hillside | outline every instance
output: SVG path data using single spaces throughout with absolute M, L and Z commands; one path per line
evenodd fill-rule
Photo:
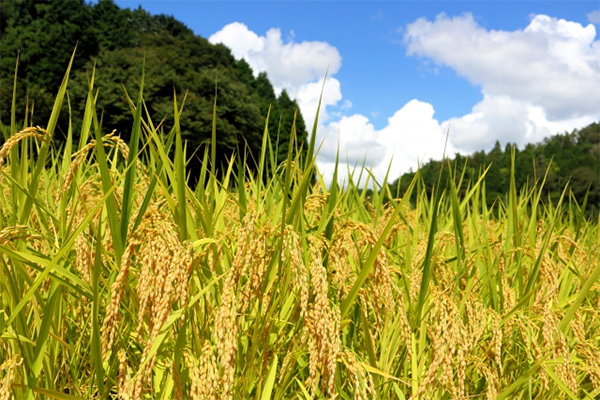
M 510 183 L 511 157 L 511 148 L 515 147 L 515 183 L 517 190 L 532 186 L 535 181 L 544 181 L 542 201 L 557 202 L 567 182 L 577 202 L 582 206 L 589 188 L 587 203 L 588 211 L 597 215 L 600 202 L 600 124 L 594 123 L 581 130 L 576 130 L 570 133 L 556 134 L 537 144 L 528 144 L 522 151 L 515 145 L 507 144 L 504 151 L 498 141 L 492 150 L 487 153 L 483 150 L 466 157 L 457 153 L 449 163 L 459 178 L 464 169 L 464 177 L 458 194 L 465 194 L 469 184 L 473 184 L 484 170 L 489 166 L 485 181 L 487 205 L 491 206 L 508 192 Z M 431 160 L 420 167 L 423 180 L 429 194 L 436 183 L 444 163 L 443 182 L 448 178 L 448 167 L 446 162 Z M 411 171 L 402 175 L 400 179 L 395 181 L 390 188 L 393 194 L 400 195 L 405 192 L 416 173 Z
M 145 79 L 144 96 L 150 117 L 157 122 L 165 119 L 166 126 L 172 126 L 173 96 L 175 90 L 180 104 L 189 89 L 181 121 L 183 139 L 187 140 L 189 157 L 211 137 L 215 85 L 217 80 L 217 104 L 218 162 L 223 162 L 240 144 L 247 143 L 251 154 L 257 156 L 266 115 L 271 105 L 270 133 L 274 142 L 279 134 L 281 145 L 278 150 L 278 160 L 285 158 L 294 115 L 297 109 L 296 128 L 301 144 L 306 141 L 307 132 L 296 102 L 284 91 L 277 97 L 267 75 L 262 73 L 255 77 L 251 68 L 244 60 L 235 60 L 227 46 L 211 44 L 171 16 L 151 15 L 143 9 L 121 9 L 111 0 L 102 0 L 92 5 L 81 0 L 52 2 L 10 0 L 1 2 L 0 17 L 0 119 L 4 125 L 9 124 L 15 66 L 19 55 L 17 78 L 17 121 L 25 121 L 25 110 L 34 114 L 28 116 L 28 125 L 46 125 L 54 98 L 73 50 L 77 46 L 72 76 L 68 87 L 73 115 L 81 115 L 85 107 L 89 79 L 96 65 L 95 85 L 99 90 L 97 105 L 105 134 L 115 129 L 127 141 L 133 122 L 124 87 L 131 97 L 136 97 L 145 58 Z M 65 102 L 54 139 L 59 145 L 66 135 L 69 125 L 68 106 Z M 74 138 L 78 137 L 81 121 L 72 119 Z M 191 166 L 193 171 L 198 158 L 193 157 Z

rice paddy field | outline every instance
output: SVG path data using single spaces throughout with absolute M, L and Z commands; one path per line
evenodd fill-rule
M 203 156 L 200 184 L 192 190 L 186 178 L 185 144 L 181 140 L 179 114 L 186 111 L 181 98 L 174 100 L 174 126 L 168 128 L 153 121 L 145 114 L 142 92 L 130 102 L 135 120 L 129 144 L 100 124 L 95 105 L 96 93 L 92 78 L 85 112 L 82 131 L 76 137 L 69 128 L 66 145 L 58 149 L 53 143 L 59 112 L 66 104 L 67 71 L 48 124 L 42 128 L 14 121 L 3 127 L 7 140 L 0 150 L 0 399 L 595 399 L 600 398 L 600 232 L 598 221 L 585 219 L 585 204 L 576 204 L 567 187 L 559 203 L 552 204 L 540 189 L 545 175 L 528 188 L 516 188 L 513 179 L 509 195 L 488 208 L 485 201 L 485 170 L 464 196 L 457 195 L 462 175 L 460 169 L 428 195 L 418 174 L 403 198 L 395 199 L 386 182 L 374 182 L 367 168 L 354 169 L 346 186 L 325 185 L 313 158 L 303 159 L 295 149 L 308 145 L 308 155 L 318 151 L 314 128 L 310 142 L 291 145 L 287 160 L 276 166 L 267 126 L 257 170 L 251 170 L 243 154 L 234 155 L 229 165 L 214 165 L 217 130 Z M 374 185 L 377 189 L 369 197 L 365 188 Z

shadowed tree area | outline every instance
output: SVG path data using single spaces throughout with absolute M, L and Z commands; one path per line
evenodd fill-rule
M 120 8 L 111 0 L 101 0 L 92 5 L 79 0 L 63 2 L 44 2 L 28 0 L 11 0 L 1 2 L 0 77 L 0 117 L 4 125 L 9 124 L 15 66 L 19 53 L 19 64 L 17 72 L 17 121 L 24 121 L 26 106 L 32 115 L 28 115 L 28 124 L 45 125 L 49 117 L 54 98 L 73 50 L 77 46 L 76 55 L 68 91 L 71 106 L 75 116 L 83 112 L 91 73 L 96 65 L 95 86 L 99 89 L 97 102 L 104 133 L 114 130 L 126 140 L 130 135 L 133 119 L 125 91 L 136 98 L 145 59 L 145 77 L 144 98 L 151 118 L 170 128 L 173 124 L 173 96 L 176 91 L 180 105 L 187 92 L 181 123 L 183 137 L 186 141 L 192 176 L 203 153 L 203 145 L 211 136 L 213 108 L 216 85 L 217 103 L 217 164 L 221 165 L 237 149 L 246 153 L 250 161 L 258 155 L 267 112 L 271 105 L 269 128 L 273 142 L 279 138 L 278 161 L 285 159 L 295 112 L 298 143 L 306 143 L 307 132 L 296 102 L 283 91 L 278 98 L 265 72 L 255 76 L 250 66 L 243 60 L 236 61 L 228 48 L 221 44 L 213 45 L 204 38 L 194 35 L 191 30 L 172 16 L 150 14 L 140 7 L 133 10 Z M 68 128 L 68 107 L 65 101 L 54 140 L 58 146 L 63 142 Z M 73 119 L 74 144 L 78 138 L 81 121 Z

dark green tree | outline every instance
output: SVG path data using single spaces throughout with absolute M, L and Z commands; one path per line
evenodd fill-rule
M 206 48 L 212 46 L 206 40 L 195 37 L 177 38 L 164 31 L 159 34 L 140 35 L 141 47 L 102 51 L 95 59 L 97 67 L 96 85 L 99 89 L 98 107 L 103 116 L 103 125 L 107 131 L 114 129 L 127 140 L 133 121 L 123 86 L 131 96 L 137 95 L 142 69 L 145 57 L 145 75 L 144 98 L 153 121 L 164 121 L 164 125 L 169 128 L 173 123 L 173 92 L 177 92 L 180 105 L 184 95 L 188 91 L 181 120 L 182 136 L 188 142 L 189 156 L 195 153 L 190 165 L 195 170 L 203 153 L 203 146 L 210 141 L 212 128 L 213 102 L 217 88 L 217 134 L 218 156 L 217 165 L 222 165 L 238 148 L 249 151 L 256 157 L 259 149 L 263 125 L 260 111 L 253 96 L 246 85 L 238 80 L 232 69 L 233 64 L 229 58 L 218 54 L 212 57 Z M 79 71 L 73 77 L 72 93 L 83 99 L 87 93 L 87 77 L 94 65 L 91 60 L 85 70 Z M 84 107 L 84 102 L 78 102 L 79 107 Z M 218 61 L 227 60 L 225 66 Z
M 0 39 L 0 118 L 3 122 L 9 117 L 16 60 L 19 53 L 17 109 L 19 119 L 23 121 L 26 100 L 35 101 L 35 113 L 33 123 L 43 125 L 47 123 L 56 93 L 61 83 L 72 53 L 77 45 L 77 56 L 74 61 L 73 70 L 81 69 L 93 54 L 97 54 L 99 47 L 98 37 L 92 14 L 92 9 L 81 0 L 51 2 L 27 0 L 2 1 L 2 35 Z
M 98 37 L 101 47 L 107 50 L 113 50 L 119 48 L 132 47 L 137 44 L 137 33 L 132 27 L 130 22 L 133 18 L 132 12 L 128 9 L 122 9 L 117 6 L 113 0 L 99 0 L 92 8 L 93 17 L 98 31 Z
M 475 152 L 466 160 L 465 180 L 459 191 L 459 195 L 464 195 L 468 182 L 474 183 L 479 177 L 483 170 L 489 166 L 485 181 L 486 183 L 487 205 L 490 206 L 500 198 L 504 199 L 509 189 L 512 151 L 514 145 L 515 172 L 515 182 L 518 190 L 531 188 L 535 182 L 540 183 L 545 176 L 542 201 L 551 200 L 556 203 L 568 182 L 576 200 L 581 204 L 589 190 L 586 212 L 588 216 L 597 216 L 600 202 L 600 124 L 594 123 L 583 129 L 569 133 L 559 134 L 547 138 L 537 144 L 528 144 L 521 152 L 515 145 L 506 144 L 504 152 L 497 141 L 494 147 L 487 155 L 484 151 Z M 440 171 L 440 162 L 432 160 L 421 166 L 421 175 L 428 193 L 437 182 Z M 401 196 L 412 179 L 415 173 L 406 173 L 398 180 L 392 184 L 392 194 L 398 188 Z M 465 162 L 465 158 L 457 153 L 449 166 L 458 174 Z M 442 175 L 442 182 L 447 178 Z

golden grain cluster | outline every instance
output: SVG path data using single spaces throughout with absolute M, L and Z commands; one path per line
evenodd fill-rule
M 388 184 L 380 181 L 372 197 L 353 179 L 343 188 L 326 185 L 312 163 L 290 149 L 289 159 L 279 166 L 261 164 L 262 172 L 234 165 L 203 165 L 200 184 L 192 191 L 187 182 L 178 122 L 167 133 L 140 116 L 139 143 L 125 144 L 114 132 L 106 135 L 97 121 L 92 101 L 88 107 L 81 139 L 77 149 L 55 148 L 51 140 L 56 121 L 45 128 L 11 129 L 0 156 L 0 399 L 16 398 L 227 399 L 331 399 L 461 399 L 598 398 L 600 394 L 600 264 L 598 221 L 590 221 L 566 191 L 559 205 L 546 202 L 539 185 L 516 191 L 490 209 L 485 206 L 485 180 L 470 183 L 468 193 L 460 198 L 453 189 L 460 175 L 428 195 L 416 176 L 403 200 L 390 200 Z M 268 145 L 262 150 L 263 161 L 268 159 Z

